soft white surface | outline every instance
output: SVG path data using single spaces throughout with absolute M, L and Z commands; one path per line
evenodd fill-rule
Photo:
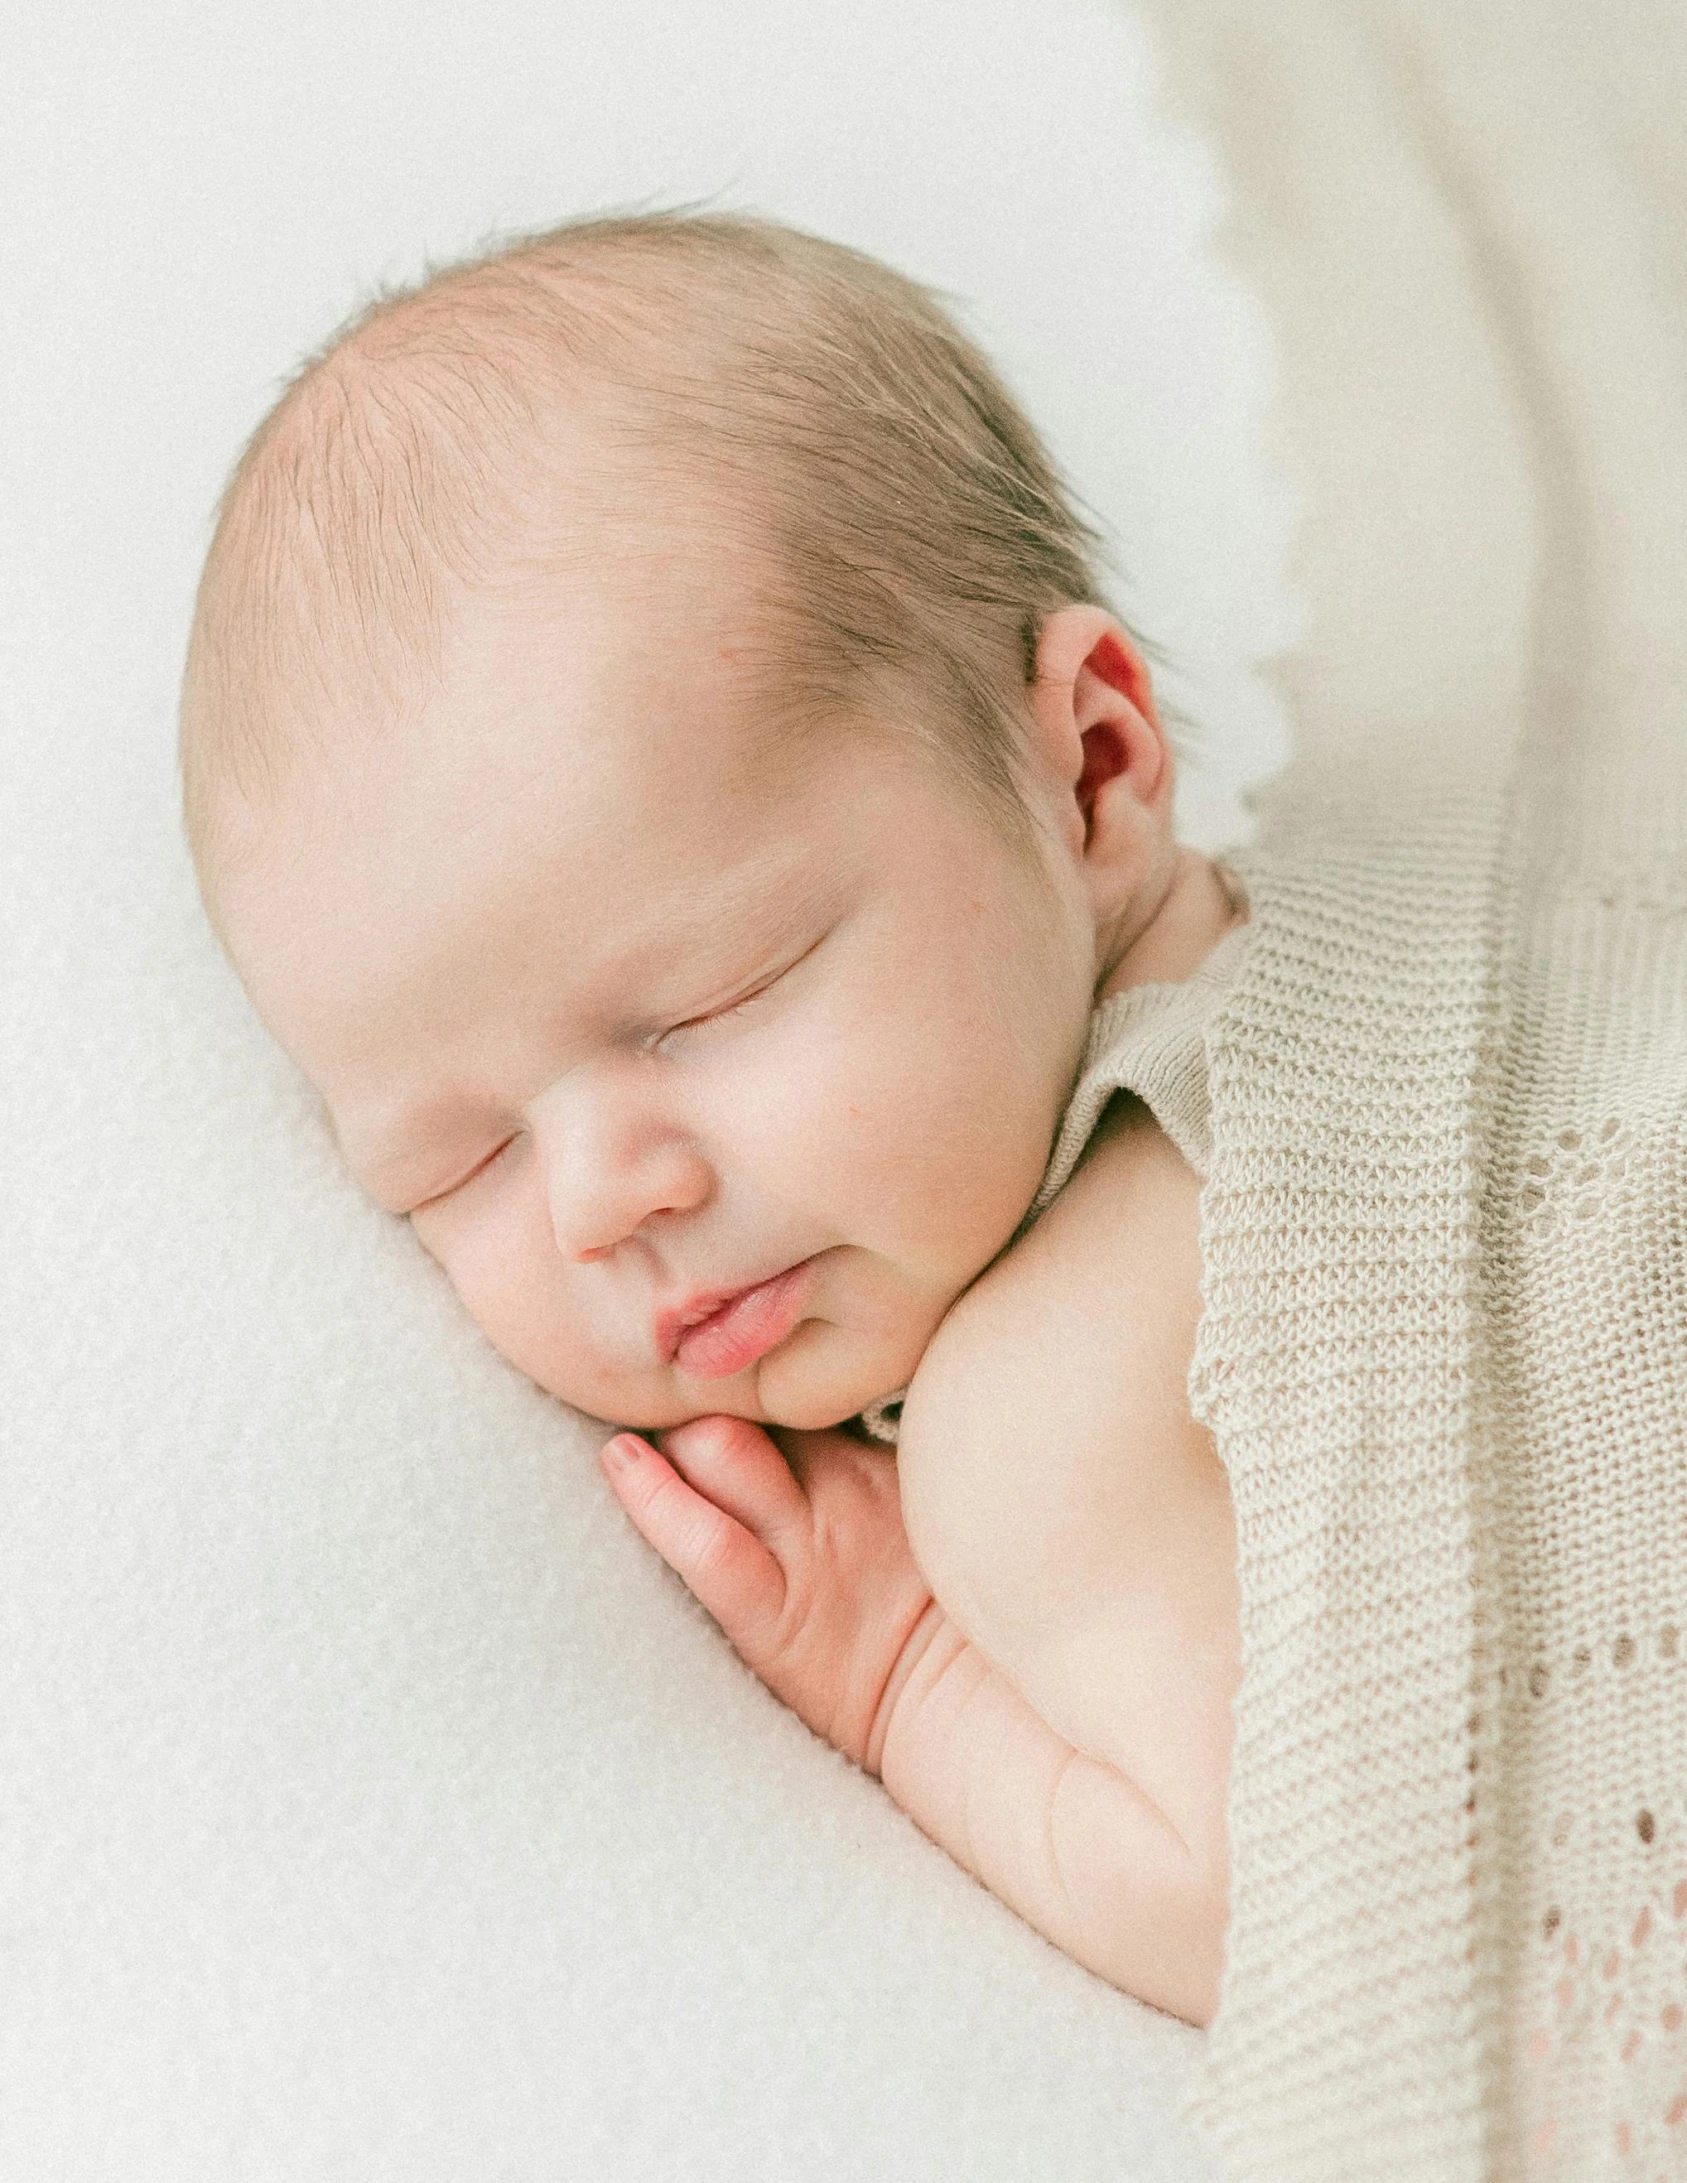
M 1021 1925 L 767 1694 L 624 1521 L 595 1472 L 592 1434 L 493 1356 L 404 1228 L 370 1209 L 336 1170 L 311 1096 L 258 1029 L 200 920 L 175 819 L 174 686 L 211 500 L 281 374 L 378 280 L 576 208 L 720 192 L 860 243 L 972 300 L 974 320 L 1123 544 L 1126 610 L 1185 662 L 1174 692 L 1213 742 L 1184 813 L 1202 839 L 1232 829 L 1237 785 L 1279 761 L 1280 718 L 1248 667 L 1291 633 L 1278 577 L 1286 505 L 1258 447 L 1267 353 L 1254 306 L 1202 252 L 1219 189 L 1202 149 L 1155 118 L 1142 33 L 1096 0 L 642 0 L 615 8 L 533 1 L 38 5 L 11 26 L 0 94 L 0 415 L 0 1195 L 7 1241 L 0 1267 L 0 2173 L 43 2183 L 479 2179 L 1189 2179 L 1206 2169 L 1175 2113 L 1197 2036 L 1112 1992 Z

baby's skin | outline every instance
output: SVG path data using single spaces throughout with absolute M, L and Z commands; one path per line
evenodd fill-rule
M 1139 652 L 1104 608 L 1077 604 L 1047 615 L 1020 703 L 1033 848 L 1011 839 L 962 782 L 916 702 L 789 732 L 757 700 L 754 597 L 699 524 L 669 512 L 659 554 L 581 556 L 565 599 L 513 584 L 452 598 L 440 673 L 419 676 L 400 724 L 346 740 L 264 805 L 234 808 L 219 922 L 255 1008 L 321 1094 L 347 1166 L 376 1202 L 407 1219 L 498 1351 L 556 1396 L 624 1427 L 602 1454 L 619 1503 L 773 1693 L 888 1790 L 923 1830 L 1060 1948 L 1114 1985 L 1200 2025 L 1216 2007 L 1226 1908 L 1225 1802 L 1238 1652 L 1231 1508 L 1221 1464 L 1184 1391 L 1199 1310 L 1198 1179 L 1140 1106 L 1116 1101 L 1072 1182 L 1018 1243 L 1100 997 L 1133 983 L 1187 977 L 1238 914 L 1217 870 L 1171 834 L 1172 760 Z M 898 1450 L 865 1440 L 850 1420 L 906 1384 Z

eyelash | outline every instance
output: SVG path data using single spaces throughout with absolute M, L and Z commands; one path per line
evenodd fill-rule
M 410 1216 L 449 1201 L 481 1177 L 500 1160 L 517 1140 L 513 1135 L 458 1182 L 442 1192 L 436 1193 L 410 1209 Z
M 658 1050 L 662 1040 L 681 1032 L 726 1020 L 738 1014 L 765 995 L 809 959 L 831 934 L 829 927 L 801 953 L 752 990 L 726 1006 L 672 1026 L 650 1042 L 650 1050 Z
M 782 973 L 730 1004 L 701 1016 L 685 1020 L 670 1027 L 651 1041 L 651 1050 L 659 1050 L 663 1040 L 670 1038 L 681 1032 L 692 1030 L 736 1016 L 771 989 Z

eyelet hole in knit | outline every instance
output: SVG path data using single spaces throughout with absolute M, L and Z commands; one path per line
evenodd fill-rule
M 1595 1220 L 1612 1190 L 1627 1177 L 1629 1144 L 1626 1126 L 1618 1117 L 1607 1117 L 1595 1127 L 1566 1126 L 1527 1155 L 1522 1164 L 1522 1178 L 1517 1191 L 1517 1206 L 1524 1218 L 1526 1231 L 1540 1241 L 1556 1235 L 1565 1223 Z
M 1687 1876 L 1687 1810 L 1686 1806 L 1669 1819 L 1672 1868 L 1668 1880 L 1635 1906 L 1618 1931 L 1606 1930 L 1596 1943 L 1566 1927 L 1562 1903 L 1552 1902 L 1539 1917 L 1540 1973 L 1534 1989 L 1546 2007 L 1521 2040 L 1521 2067 L 1538 2094 L 1522 2117 L 1526 2174 L 1557 2178 L 1562 2118 L 1553 2112 L 1553 2066 L 1561 2051 L 1593 2034 L 1606 2049 L 1630 2091 L 1612 2125 L 1615 2154 L 1636 2177 L 1677 2172 L 1687 2120 Z M 1666 1831 L 1652 1805 L 1637 1809 L 1632 1821 L 1638 1841 L 1655 1850 Z M 1568 1841 L 1572 1814 L 1560 1813 L 1551 1834 L 1555 1846 Z
M 1523 1998 L 1512 2032 L 1516 2172 L 1534 2183 L 1576 2183 L 1591 2173 L 1646 2179 L 1687 2176 L 1687 1782 L 1666 1771 L 1651 1794 L 1640 1793 L 1615 1810 L 1560 1801 L 1552 1805 L 1521 1962 Z M 1566 1635 L 1553 1647 L 1537 1638 L 1519 1665 L 1520 1702 L 1533 1722 L 1566 1705 L 1622 1710 L 1639 1701 L 1681 1717 L 1684 1644 L 1680 1619 L 1624 1618 L 1605 1630 Z M 1589 2057 L 1607 2097 L 1603 2162 L 1592 2166 L 1576 2072 Z M 1588 1869 L 1603 1875 L 1623 1874 L 1619 1886 L 1588 1893 Z

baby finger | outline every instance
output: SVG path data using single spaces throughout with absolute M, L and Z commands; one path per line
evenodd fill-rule
M 601 1454 L 617 1497 L 640 1532 L 685 1583 L 751 1665 L 775 1636 L 786 1593 L 785 1577 L 776 1559 L 743 1523 L 696 1491 L 656 1449 L 635 1435 L 623 1433 L 607 1442 Z
M 682 1476 L 761 1539 L 784 1562 L 795 1551 L 800 1537 L 806 1535 L 808 1512 L 803 1490 L 779 1446 L 759 1425 L 735 1416 L 715 1413 L 666 1431 L 660 1437 L 661 1450 Z

